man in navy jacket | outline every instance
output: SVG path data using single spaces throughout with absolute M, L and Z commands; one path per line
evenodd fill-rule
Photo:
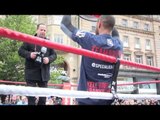
M 113 16 L 109 15 L 101 15 L 97 22 L 95 34 L 90 33 L 88 32 L 82 31 L 78 29 L 71 24 L 71 16 L 69 15 L 64 15 L 61 22 L 61 28 L 64 32 L 66 34 L 74 41 L 76 42 L 84 49 L 103 54 L 112 56 L 113 57 L 120 58 L 122 51 L 122 44 L 120 40 L 119 39 L 119 35 L 118 31 L 114 28 L 115 23 L 115 19 Z M 79 79 L 78 90 L 82 91 L 99 92 L 111 92 L 111 86 L 113 79 L 115 79 L 114 75 L 115 71 L 119 71 L 115 68 L 115 63 L 111 63 L 87 57 L 86 56 L 82 56 L 81 65 L 80 77 Z M 114 100 L 94 99 L 87 98 L 85 99 L 77 99 L 78 104 L 81 105 L 110 105 L 113 101 Z

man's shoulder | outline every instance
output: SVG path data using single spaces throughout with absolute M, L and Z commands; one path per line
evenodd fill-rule
M 29 42 L 24 42 L 24 45 L 29 46 L 34 46 L 36 44 L 27 43 Z
M 50 38 L 49 37 L 45 37 L 46 40 L 50 40 Z
M 118 37 L 112 37 L 112 40 L 117 41 L 121 44 L 122 44 L 122 40 Z

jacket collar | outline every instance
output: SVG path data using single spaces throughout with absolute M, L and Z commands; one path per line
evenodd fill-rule
M 37 33 L 35 33 L 34 36 L 37 36 Z M 45 37 L 44 39 L 48 39 L 47 40 L 49 39 Z

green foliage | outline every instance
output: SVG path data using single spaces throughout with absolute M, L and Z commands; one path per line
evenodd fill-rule
M 22 43 L 22 42 L 9 39 L 2 37 L 0 37 L 0 79 L 4 80 L 19 81 L 24 81 L 24 58 L 20 57 L 18 54 L 18 50 Z M 36 25 L 34 21 L 33 22 L 31 16 L 27 15 L 7 15 L 5 19 L 0 19 L 0 26 L 24 33 L 32 35 L 34 34 L 36 29 Z M 64 63 L 64 57 L 60 55 L 57 55 L 57 59 L 51 64 L 51 66 L 55 66 L 57 69 L 57 71 L 52 71 L 51 74 L 51 78 L 49 82 L 52 83 L 57 84 L 61 84 L 62 82 L 61 80 L 57 80 L 57 77 L 60 76 L 63 69 L 60 67 L 59 66 Z
M 64 63 L 64 57 L 60 55 L 57 55 L 57 59 L 55 60 L 53 64 L 59 65 Z
M 59 66 L 64 63 L 64 57 L 61 55 L 57 55 L 57 59 L 51 64 L 51 67 L 57 68 L 57 71 L 51 71 L 51 77 L 49 83 L 57 84 L 61 84 L 62 82 L 62 80 L 58 80 L 57 78 L 61 75 L 61 73 L 64 69 Z
M 53 71 L 55 72 L 51 72 L 51 75 L 49 83 L 57 84 L 61 84 L 62 82 L 62 80 L 58 80 L 57 77 L 61 75 L 60 71 Z
M 18 50 L 22 43 L 22 42 L 17 41 L 2 37 L 0 37 L 0 79 L 6 80 L 17 81 L 24 81 L 24 59 L 19 56 L 18 54 Z M 3 27 L 7 28 L 20 32 L 33 35 L 36 29 L 35 23 L 32 19 L 31 16 L 25 15 L 7 15 L 6 18 L 2 19 L 0 19 L 0 26 Z
M 0 72 L 2 69 L 3 63 L 0 61 Z

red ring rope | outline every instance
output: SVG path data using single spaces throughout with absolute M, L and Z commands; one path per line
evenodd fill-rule
M 149 84 L 160 83 L 160 80 L 152 80 L 148 81 L 139 82 L 129 83 L 125 83 L 117 84 L 117 86 L 121 86 L 132 85 L 145 84 Z M 17 84 L 25 85 L 27 83 L 23 82 L 17 82 L 2 80 L 0 80 L 0 83 L 4 83 Z M 62 87 L 64 85 L 62 84 L 53 84 L 49 83 L 48 85 L 51 86 L 58 86 Z M 73 85 L 71 84 L 72 87 L 77 87 L 77 85 Z
M 109 55 L 106 55 L 98 53 L 83 49 L 73 47 L 60 44 L 40 38 L 30 35 L 29 35 L 19 32 L 4 28 L 0 27 L 0 36 L 5 37 L 12 39 L 21 41 L 30 43 L 35 44 L 42 46 L 44 46 L 50 48 L 59 50 L 72 53 L 81 55 L 97 59 L 102 60 L 108 62 L 114 63 L 116 62 L 116 58 L 108 56 Z M 120 63 L 124 65 L 140 68 L 144 69 L 149 70 L 160 72 L 160 68 L 155 67 L 147 65 L 145 65 L 129 61 L 124 60 L 120 60 Z

